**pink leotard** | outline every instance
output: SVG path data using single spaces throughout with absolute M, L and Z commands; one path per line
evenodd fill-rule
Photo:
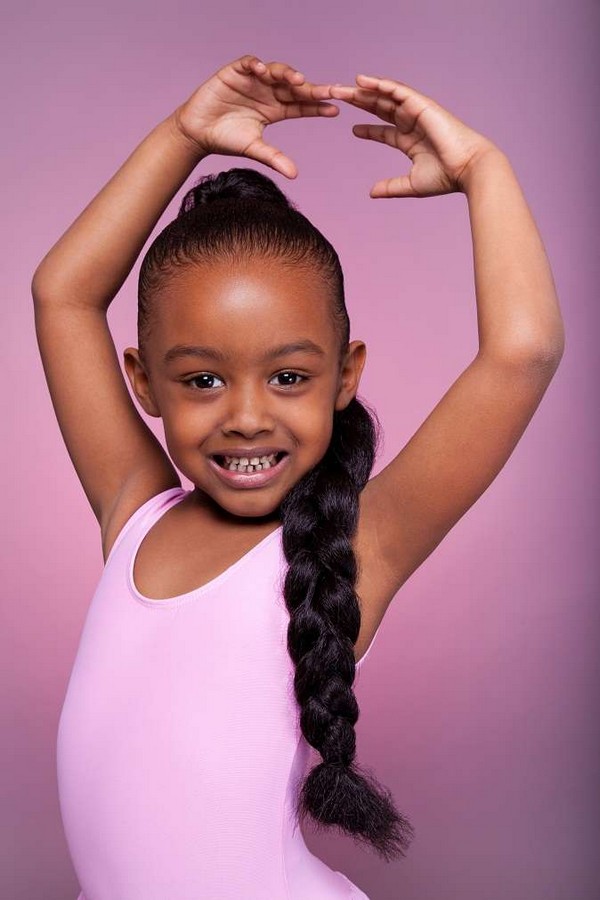
M 143 504 L 127 521 L 113 545 L 89 607 L 60 716 L 57 739 L 57 770 L 60 806 L 67 843 L 81 890 L 78 900 L 336 900 L 368 897 L 341 872 L 333 870 L 308 850 L 293 811 L 299 781 L 321 757 L 303 738 L 298 722 L 299 708 L 293 694 L 294 667 L 286 646 L 289 617 L 282 593 L 284 562 L 280 526 L 220 575 L 194 591 L 160 601 L 141 596 L 133 582 L 133 562 L 143 539 L 158 518 L 189 493 L 182 487 L 165 490 Z

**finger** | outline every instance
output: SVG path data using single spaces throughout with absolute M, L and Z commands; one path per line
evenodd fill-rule
M 408 85 L 404 83 L 388 78 L 377 76 L 358 74 L 356 78 L 357 83 L 368 89 L 379 91 L 386 94 L 390 94 L 397 102 L 401 102 L 412 95 L 417 95 L 420 93 Z
M 306 103 L 292 104 L 292 115 L 287 117 L 302 116 L 313 116 L 334 117 L 339 114 L 339 108 L 333 104 L 321 102 L 322 103 Z
M 281 151 L 267 144 L 262 139 L 258 138 L 248 145 L 243 151 L 244 155 L 255 160 L 263 163 L 289 178 L 295 178 L 298 172 L 294 162 Z
M 284 118 L 288 119 L 300 117 L 318 116 L 329 117 L 336 117 L 339 113 L 339 108 L 333 104 L 322 102 L 315 103 L 307 102 L 284 102 L 283 103 Z
M 234 70 L 243 75 L 252 75 L 265 73 L 266 68 L 265 63 L 256 56 L 250 54 L 246 54 L 233 62 L 231 65 Z
M 372 187 L 370 191 L 370 197 L 376 199 L 380 198 L 417 197 L 419 196 L 412 187 L 408 176 L 397 176 L 392 178 L 376 182 Z
M 255 77 L 265 84 L 270 86 L 282 84 L 288 87 L 297 87 L 302 85 L 305 79 L 305 75 L 287 64 L 278 62 L 266 63 L 255 56 L 249 54 L 235 61 L 232 65 L 235 70 L 241 74 L 250 77 Z
M 273 84 L 277 82 L 286 82 L 292 85 L 298 85 L 304 83 L 305 77 L 301 72 L 290 65 L 282 62 L 273 61 L 269 63 L 265 64 L 265 69 L 260 71 L 260 76 L 262 80 L 269 84 Z
M 354 85 L 336 85 L 331 85 L 331 96 L 337 99 L 346 99 L 356 101 L 360 100 L 365 103 L 373 102 L 382 95 L 375 89 L 362 88 Z
M 273 62 L 268 64 L 263 64 L 263 68 L 255 69 L 255 73 L 264 83 L 274 86 L 274 91 L 289 91 L 290 95 L 297 97 L 317 99 L 331 99 L 331 83 L 313 83 L 306 80 L 304 74 L 286 63 Z
M 327 84 L 317 84 L 305 81 L 301 84 L 275 84 L 273 88 L 274 95 L 283 102 L 289 101 L 290 99 L 305 100 L 332 100 L 331 85 Z
M 403 133 L 398 127 L 392 126 L 382 126 L 370 123 L 361 123 L 353 126 L 352 129 L 354 135 L 362 139 L 373 140 L 387 145 L 408 155 L 415 143 L 414 136 L 410 134 Z
M 331 98 L 343 100 L 349 104 L 373 113 L 389 121 L 393 121 L 395 115 L 398 109 L 398 104 L 394 99 L 384 96 L 376 90 L 366 90 L 350 86 L 332 86 L 331 91 Z
M 386 144 L 395 148 L 399 148 L 399 140 L 402 136 L 394 126 L 386 126 L 369 123 L 360 123 L 351 127 L 354 135 L 363 139 L 374 140 Z
M 357 75 L 368 89 L 376 91 L 387 96 L 397 103 L 395 124 L 402 128 L 405 133 L 420 130 L 423 134 L 427 131 L 419 125 L 422 114 L 429 110 L 441 111 L 439 104 L 430 97 L 399 81 L 373 76 Z

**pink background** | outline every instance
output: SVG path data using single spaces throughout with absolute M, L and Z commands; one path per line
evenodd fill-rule
M 599 6 L 591 0 L 488 0 L 483 2 L 277 3 L 109 2 L 98 5 L 20 2 L 5 13 L 2 83 L 4 88 L 2 397 L 5 405 L 2 636 L 2 870 L 0 896 L 17 900 L 74 900 L 78 886 L 61 829 L 55 771 L 55 742 L 58 719 L 81 630 L 102 563 L 98 526 L 67 455 L 49 398 L 35 340 L 30 282 L 37 263 L 151 128 L 222 65 L 245 53 L 292 62 L 311 80 L 352 83 L 357 71 L 391 76 L 430 95 L 499 145 L 511 159 L 543 236 L 560 297 L 567 335 L 564 359 L 523 438 L 497 479 L 401 590 L 390 608 L 357 690 L 361 711 L 358 729 L 359 758 L 388 786 L 418 832 L 406 859 L 388 865 L 341 837 L 306 833 L 310 848 L 352 879 L 374 900 L 508 900 L 591 900 L 598 895 L 599 755 L 598 390 L 598 70 Z M 369 199 L 368 190 L 376 180 L 409 170 L 408 160 L 396 150 L 352 137 L 351 124 L 374 118 L 341 103 L 338 118 L 285 122 L 266 130 L 266 138 L 292 156 L 300 171 L 295 182 L 262 167 L 333 242 L 344 266 L 353 337 L 366 341 L 369 357 L 359 392 L 379 410 L 386 441 L 375 474 L 397 454 L 477 352 L 477 331 L 471 240 L 466 199 L 462 193 L 416 201 Z M 119 354 L 135 343 L 137 262 L 108 315 Z M 238 165 L 262 166 L 252 161 L 222 156 L 202 161 L 193 176 Z M 152 234 L 174 217 L 183 187 Z M 147 422 L 162 437 L 158 419 Z

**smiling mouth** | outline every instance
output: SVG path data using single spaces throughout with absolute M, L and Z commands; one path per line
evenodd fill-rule
M 250 473 L 274 468 L 284 457 L 288 455 L 284 450 L 276 453 L 258 457 L 230 457 L 216 454 L 212 457 L 220 467 L 229 471 Z

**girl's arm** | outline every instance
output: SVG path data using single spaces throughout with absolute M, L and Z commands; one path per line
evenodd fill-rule
M 34 301 L 36 335 L 52 403 L 67 450 L 101 529 L 104 547 L 109 523 L 123 493 L 135 479 L 135 491 L 146 498 L 181 482 L 164 449 L 138 413 L 123 378 L 107 319 L 107 309 L 121 286 L 162 211 L 203 155 L 180 133 L 172 114 L 153 129 L 48 253 L 35 271 L 31 288 Z
M 154 128 L 137 147 L 46 255 L 36 269 L 31 286 L 35 304 L 59 304 L 105 312 L 121 287 L 160 216 L 177 191 L 206 153 L 187 139 L 177 123 L 178 109 Z
M 296 172 L 293 161 L 261 139 L 265 125 L 299 116 L 337 115 L 337 106 L 319 101 L 329 96 L 329 87 L 310 84 L 292 66 L 277 62 L 266 64 L 249 54 L 223 67 L 150 132 L 38 265 L 32 281 L 36 334 L 53 405 L 65 443 L 85 492 L 102 529 L 103 546 L 117 506 L 122 513 L 124 496 L 131 512 L 156 493 L 181 484 L 178 475 L 163 448 L 137 412 L 123 378 L 107 321 L 107 309 L 124 281 L 162 212 L 199 161 L 210 153 L 245 156 L 261 162 L 292 178 Z
M 564 328 L 548 260 L 538 231 L 508 158 L 488 140 L 474 133 L 430 99 L 403 84 L 386 80 L 364 81 L 368 88 L 332 88 L 332 96 L 377 113 L 394 126 L 362 125 L 353 127 L 357 136 L 381 140 L 404 151 L 414 163 L 409 175 L 376 183 L 370 192 L 373 197 L 418 197 L 457 191 L 466 193 L 472 230 L 479 339 L 479 351 L 399 454 L 376 476 L 369 481 L 361 496 L 361 509 L 376 537 L 380 562 L 385 564 L 381 578 L 381 609 L 369 611 L 379 621 L 395 593 L 492 482 L 510 456 L 536 410 L 560 362 L 564 347 Z
M 496 148 L 475 160 L 464 170 L 460 180 L 460 188 L 467 196 L 472 236 L 479 342 L 478 356 L 540 367 L 552 376 L 564 352 L 564 327 L 549 262 L 538 229 L 508 158 Z

